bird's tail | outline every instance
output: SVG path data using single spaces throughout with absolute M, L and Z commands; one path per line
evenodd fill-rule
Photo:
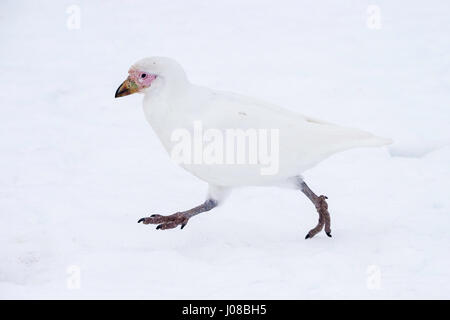
M 378 147 L 386 145 L 389 145 L 393 143 L 393 140 L 389 138 L 385 138 L 372 135 L 369 137 L 360 141 L 358 141 L 362 144 L 359 146 L 364 147 L 364 146 L 371 147 Z
M 356 148 L 373 147 L 380 147 L 394 143 L 392 139 L 380 137 L 364 131 L 356 130 L 352 130 L 351 134 L 345 137 L 337 143 L 337 148 L 339 152 L 344 150 Z

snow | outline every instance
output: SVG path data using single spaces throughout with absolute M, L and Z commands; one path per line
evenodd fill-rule
M 450 43 L 449 1 L 324 1 L 206 1 L 11 1 L 0 3 L 0 77 L 2 85 L 0 92 L 0 298 L 156 298 L 189 299 L 208 298 L 286 299 L 338 298 L 450 298 L 450 167 Z M 293 110 L 328 121 L 360 128 L 395 140 L 391 148 L 353 150 L 333 156 L 303 175 L 312 189 L 329 197 L 333 236 L 332 240 L 323 233 L 308 241 L 303 238 L 318 219 L 313 206 L 299 191 L 271 188 L 237 189 L 221 207 L 193 218 L 183 230 L 158 231 L 136 223 L 139 218 L 154 213 L 167 214 L 199 204 L 204 198 L 208 186 L 172 163 L 145 120 L 139 95 L 114 100 L 114 92 L 126 76 L 129 66 L 139 58 L 154 55 L 170 56 L 181 62 L 193 83 L 264 99 Z M 377 5 L 381 11 L 381 29 L 371 29 L 366 25 L 368 5 Z M 72 4 L 81 10 L 80 29 L 67 29 L 68 9 Z

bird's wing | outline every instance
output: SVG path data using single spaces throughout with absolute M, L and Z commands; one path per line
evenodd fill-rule
M 367 132 L 356 129 L 344 127 L 303 115 L 294 112 L 256 99 L 232 93 L 219 91 L 209 91 L 209 97 L 206 101 L 202 110 L 204 122 L 206 127 L 222 129 L 232 128 L 247 129 L 279 129 L 280 135 L 280 157 L 284 157 L 286 162 L 296 162 L 305 167 L 309 167 L 334 153 L 352 148 L 361 147 L 379 146 L 389 144 L 390 140 L 374 136 Z

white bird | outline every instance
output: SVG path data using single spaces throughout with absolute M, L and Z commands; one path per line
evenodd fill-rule
M 378 137 L 366 132 L 351 128 L 346 128 L 299 114 L 255 99 L 232 93 L 218 91 L 195 85 L 189 82 L 183 68 L 174 60 L 164 57 L 150 57 L 138 61 L 130 68 L 128 77 L 116 91 L 115 98 L 135 93 L 144 93 L 143 106 L 146 118 L 168 153 L 174 156 L 174 148 L 180 148 L 180 142 L 184 142 L 184 146 L 196 148 L 190 155 L 194 159 L 197 154 L 204 155 L 207 149 L 212 153 L 212 162 L 197 158 L 192 161 L 178 161 L 181 166 L 210 185 L 206 201 L 197 207 L 166 216 L 154 215 L 138 220 L 146 224 L 158 224 L 157 229 L 170 229 L 179 226 L 184 227 L 192 216 L 210 210 L 223 202 L 232 188 L 242 186 L 276 186 L 296 188 L 302 191 L 314 204 L 319 215 L 318 225 L 309 231 L 305 238 L 311 238 L 325 227 L 326 234 L 331 237 L 330 217 L 325 195 L 317 196 L 306 184 L 300 174 L 335 153 L 352 148 L 388 145 L 391 140 Z M 247 158 L 253 157 L 253 162 L 249 160 L 239 163 L 219 160 L 221 156 L 225 157 L 239 151 L 239 146 L 234 146 L 224 151 L 218 150 L 231 140 L 227 133 L 245 132 L 248 143 L 244 145 Z M 209 132 L 209 137 L 202 136 L 200 145 L 193 140 L 187 141 L 187 136 L 195 137 L 202 133 Z M 257 144 L 257 149 L 251 149 L 250 139 L 258 139 L 266 141 L 266 145 Z M 276 158 L 271 158 L 272 162 L 264 161 L 260 155 L 268 155 L 268 148 L 276 154 Z M 207 141 L 216 142 L 213 149 L 207 147 Z M 189 160 L 189 153 L 185 148 L 184 160 Z M 273 133 L 269 139 L 264 140 L 268 133 Z

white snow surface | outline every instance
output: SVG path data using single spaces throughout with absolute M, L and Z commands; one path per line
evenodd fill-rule
M 449 1 L 364 1 L 235 1 L 22 1 L 2 0 L 0 4 L 0 133 L 0 299 L 27 298 L 91 299 L 100 298 L 198 299 L 202 298 L 273 299 L 355 298 L 359 299 L 450 298 L 450 19 Z M 169 56 L 182 63 L 192 83 L 253 96 L 305 114 L 350 127 L 357 127 L 395 140 L 393 147 L 376 149 L 357 149 L 335 155 L 303 174 L 312 189 L 329 197 L 333 239 L 322 233 L 307 241 L 303 237 L 318 219 L 314 207 L 299 191 L 274 188 L 247 188 L 236 190 L 221 207 L 192 218 L 186 228 L 162 231 L 136 223 L 139 218 L 153 213 L 168 214 L 197 205 L 205 199 L 206 184 L 173 164 L 144 118 L 140 94 L 114 100 L 114 92 L 127 75 L 128 66 L 140 58 L 155 55 Z M 380 7 L 382 28 L 374 31 L 366 25 L 368 4 Z M 66 9 L 75 4 L 81 9 L 81 29 L 68 30 Z M 71 265 L 80 270 L 79 289 L 67 285 L 72 282 Z

